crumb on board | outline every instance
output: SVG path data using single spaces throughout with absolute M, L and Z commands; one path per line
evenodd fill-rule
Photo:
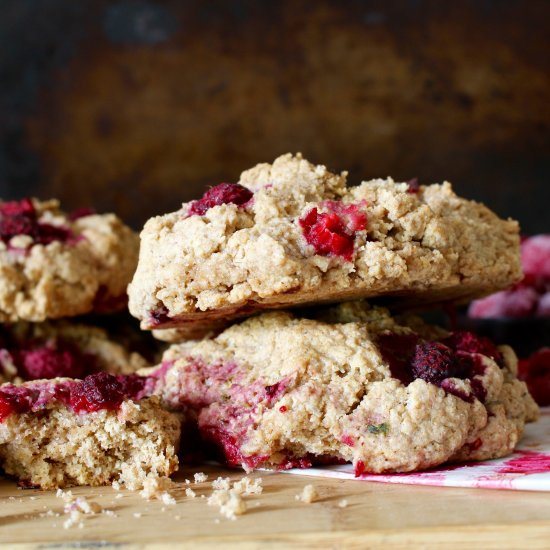
M 194 482 L 195 484 L 202 483 L 207 481 L 208 477 L 205 473 L 201 472 L 199 472 L 194 474 Z
M 194 498 L 196 497 L 196 493 L 190 488 L 186 488 L 185 491 L 185 495 L 190 498 Z
M 206 502 L 210 506 L 218 506 L 221 514 L 227 518 L 232 520 L 236 520 L 237 516 L 245 513 L 247 507 L 245 502 L 241 496 L 233 491 L 219 490 L 215 490 Z
M 138 512 L 134 512 L 136 513 L 133 513 L 133 517 L 138 518 L 138 519 L 142 517 L 142 514 Z
M 220 476 L 212 482 L 212 485 L 213 489 L 218 490 L 229 490 L 231 486 L 231 482 L 229 477 L 224 478 Z
M 244 477 L 238 481 L 233 483 L 233 490 L 239 494 L 242 494 L 247 496 L 253 494 L 261 494 L 263 490 L 262 483 L 262 478 L 257 478 L 253 480 L 248 477 Z
M 153 476 L 151 477 L 147 477 L 143 482 L 143 488 L 140 492 L 140 496 L 145 499 L 150 500 L 153 498 L 160 500 L 164 505 L 175 505 L 176 503 L 175 498 L 168 492 L 174 485 L 171 479 L 167 477 L 161 477 Z
M 244 514 L 247 509 L 247 504 L 243 497 L 257 494 L 261 494 L 263 490 L 261 478 L 252 479 L 245 476 L 231 485 L 230 479 L 219 477 L 212 482 L 213 492 L 206 502 L 210 506 L 218 506 L 221 514 L 227 518 L 232 520 L 236 520 L 238 516 Z
M 342 508 L 346 508 L 348 505 L 348 501 L 345 499 L 343 499 L 338 502 L 338 507 Z
M 295 499 L 308 504 L 313 502 L 317 499 L 318 495 L 316 490 L 314 486 L 308 483 L 304 488 L 301 494 L 295 496 Z
M 159 497 L 158 497 L 163 503 L 163 504 L 172 506 L 176 504 L 176 501 L 174 497 L 169 493 L 165 491 L 166 492 L 161 493 Z
M 89 501 L 86 496 L 74 497 L 71 491 L 65 491 L 58 489 L 55 496 L 62 499 L 65 503 L 63 512 L 69 516 L 63 523 L 63 528 L 68 529 L 73 527 L 84 528 L 83 520 L 86 516 L 93 515 L 100 513 L 107 514 L 110 512 L 114 515 L 113 511 L 103 510 L 101 506 L 95 501 Z M 49 510 L 46 514 L 47 516 L 54 515 L 53 511 Z M 54 514 L 57 516 L 60 514 Z

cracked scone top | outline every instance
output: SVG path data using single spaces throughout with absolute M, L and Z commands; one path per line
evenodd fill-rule
M 127 299 L 126 288 L 137 265 L 138 243 L 137 235 L 113 214 L 98 215 L 88 211 L 82 210 L 67 214 L 60 210 L 57 200 L 41 201 L 34 199 L 24 199 L 20 201 L 0 203 L 0 322 L 12 322 L 22 320 L 36 322 L 92 312 L 114 311 L 124 307 Z
M 417 301 L 434 302 L 470 299 L 505 287 L 521 277 L 517 222 L 501 220 L 483 205 L 457 197 L 448 183 L 418 187 L 383 179 L 365 182 L 356 187 L 346 187 L 346 174 L 332 174 L 323 166 L 314 166 L 300 156 L 287 154 L 276 159 L 273 164 L 260 164 L 242 174 L 238 184 L 222 184 L 207 191 L 201 199 L 185 204 L 178 211 L 148 220 L 142 232 L 138 268 L 129 287 L 129 305 L 131 313 L 142 321 L 142 328 L 174 327 L 247 315 L 260 309 L 292 307 L 300 304 L 336 301 L 392 294 Z
M 496 348 L 490 341 L 466 332 L 449 333 L 414 319 L 396 321 L 384 310 L 353 302 L 326 310 L 315 319 L 299 318 L 287 312 L 265 313 L 228 328 L 215 338 L 171 346 L 155 373 L 159 381 L 156 391 L 170 409 L 187 411 L 188 417 L 196 416 L 202 438 L 216 447 L 228 463 L 250 469 L 257 467 L 307 467 L 315 463 L 352 461 L 357 472 L 404 472 L 428 468 L 450 460 L 481 460 L 510 454 L 522 434 L 525 422 L 536 419 L 538 411 L 523 382 L 516 380 L 517 359 L 509 347 Z

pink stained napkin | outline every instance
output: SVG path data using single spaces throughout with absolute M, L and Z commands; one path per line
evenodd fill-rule
M 525 433 L 515 452 L 508 457 L 489 461 L 447 465 L 428 471 L 417 473 L 382 475 L 365 474 L 355 479 L 353 468 L 351 464 L 304 469 L 291 469 L 286 473 L 302 475 L 354 480 L 361 480 L 390 483 L 411 484 L 450 487 L 462 487 L 542 491 L 550 491 L 550 407 L 541 409 L 541 417 L 538 422 L 526 426 Z

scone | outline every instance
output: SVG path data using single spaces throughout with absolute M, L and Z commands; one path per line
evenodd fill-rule
M 222 184 L 207 191 L 201 199 L 185 204 L 178 211 L 149 220 L 142 231 L 139 264 L 129 288 L 129 308 L 145 329 L 177 327 L 189 328 L 194 323 L 219 322 L 271 308 L 286 308 L 300 305 L 390 295 L 401 302 L 434 303 L 469 300 L 506 287 L 521 277 L 518 226 L 515 221 L 500 219 L 483 205 L 455 196 L 450 184 L 418 186 L 381 179 L 365 182 L 356 187 L 346 187 L 346 174 L 335 175 L 322 166 L 314 166 L 300 156 L 287 155 L 277 158 L 273 164 L 261 164 L 243 173 L 238 184 Z
M 61 378 L 82 378 L 95 372 L 104 371 L 113 374 L 129 374 L 150 364 L 143 356 L 136 352 L 130 351 L 110 338 L 106 331 L 98 327 L 65 321 L 51 321 L 42 323 L 21 322 L 10 325 L 0 325 L 0 383 L 9 382 L 19 383 L 26 380 Z
M 62 379 L 28 382 L 20 386 L 8 384 L 0 386 L 0 464 L 6 473 L 17 477 L 21 483 L 46 489 L 76 485 L 104 485 L 116 481 L 133 490 L 142 488 L 145 484 L 168 476 L 177 469 L 178 462 L 177 455 L 181 426 L 180 416 L 166 411 L 161 407 L 158 397 L 147 397 L 148 379 L 133 375 L 114 375 L 99 373 L 87 377 L 81 381 Z
M 70 215 L 61 212 L 57 201 L 40 201 L 36 199 L 24 199 L 17 202 L 0 202 L 0 322 L 12 322 L 22 320 L 37 322 L 92 312 L 114 311 L 125 307 L 127 299 L 126 288 L 136 267 L 139 242 L 136 234 L 113 214 L 96 215 L 88 211 L 78 211 Z
M 357 473 L 407 472 L 433 467 L 450 460 L 482 460 L 510 454 L 522 434 L 525 423 L 536 419 L 539 412 L 524 383 L 516 379 L 517 360 L 511 348 L 496 348 L 490 341 L 465 332 L 449 333 L 413 318 L 394 319 L 383 309 L 371 309 L 364 303 L 342 304 L 316 314 L 316 318 L 299 318 L 286 311 L 266 313 L 232 326 L 213 339 L 174 345 L 165 353 L 163 364 L 153 371 L 158 380 L 156 391 L 169 409 L 186 412 L 188 418 L 195 416 L 203 439 L 216 447 L 228 464 L 246 468 L 267 467 L 279 469 L 342 461 L 352 461 Z

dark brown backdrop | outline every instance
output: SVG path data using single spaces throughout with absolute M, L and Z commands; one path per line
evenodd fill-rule
M 417 175 L 423 183 L 450 179 L 461 194 L 483 200 L 502 215 L 519 217 L 526 233 L 549 231 L 550 189 L 548 185 L 549 105 L 548 47 L 550 3 L 544 1 L 474 0 L 457 2 L 423 1 L 229 1 L 225 2 L 126 0 L 111 1 L 3 0 L 0 21 L 0 197 L 9 198 L 29 194 L 60 197 L 68 208 L 93 204 L 100 210 L 115 210 L 138 227 L 150 215 L 177 208 L 181 202 L 199 194 L 204 186 L 237 179 L 240 170 L 288 151 L 302 151 L 307 157 L 336 169 L 350 169 L 352 181 L 388 174 L 405 180 Z

